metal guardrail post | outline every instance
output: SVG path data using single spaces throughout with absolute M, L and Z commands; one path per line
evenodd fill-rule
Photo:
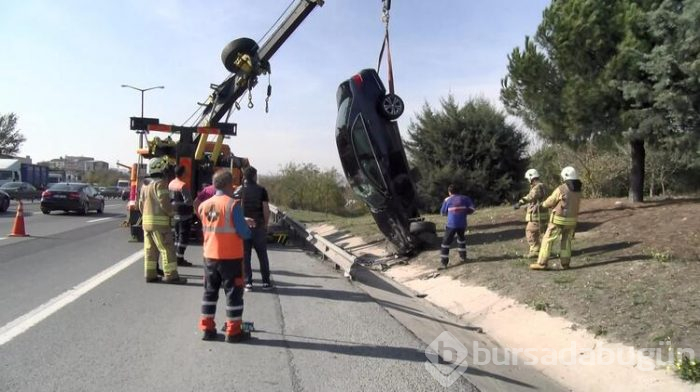
M 312 231 L 308 231 L 305 226 L 301 223 L 288 216 L 277 207 L 270 204 L 270 209 L 274 223 L 281 223 L 288 227 L 293 233 L 312 245 L 326 257 L 333 261 L 338 267 L 344 269 L 344 276 L 348 278 L 352 278 L 352 270 L 356 261 L 356 257 L 322 236 Z

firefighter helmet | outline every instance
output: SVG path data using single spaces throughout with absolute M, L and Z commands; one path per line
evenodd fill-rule
M 526 171 L 525 175 L 525 179 L 526 179 L 531 182 L 533 179 L 538 178 L 539 178 L 539 174 L 537 170 L 535 169 L 530 169 Z
M 561 172 L 561 176 L 564 181 L 569 180 L 578 180 L 579 178 L 577 173 L 574 167 L 570 166 L 566 166 L 568 167 L 563 168 Z
M 167 160 L 157 157 L 159 158 L 154 158 L 149 161 L 148 168 L 148 175 L 161 174 L 165 171 L 168 165 L 168 164 Z

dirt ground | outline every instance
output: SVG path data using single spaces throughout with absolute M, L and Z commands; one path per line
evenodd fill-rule
M 547 271 L 529 271 L 530 260 L 523 258 L 528 249 L 524 237 L 524 211 L 505 207 L 482 209 L 470 217 L 467 240 L 469 263 L 453 266 L 441 272 L 470 284 L 484 286 L 548 313 L 562 316 L 597 335 L 643 348 L 675 347 L 691 348 L 700 356 L 700 219 L 700 198 L 685 198 L 632 204 L 620 199 L 600 199 L 584 200 L 573 245 L 572 268 L 566 271 L 558 270 L 558 260 L 554 257 L 550 262 L 554 269 Z M 370 228 L 373 222 L 356 218 L 352 220 L 335 220 L 332 224 L 348 234 L 358 234 L 371 243 L 381 242 L 380 236 Z M 410 259 L 411 264 L 439 266 L 439 244 Z M 444 224 L 444 217 L 427 216 L 440 227 Z M 450 253 L 452 265 L 458 258 L 454 248 Z

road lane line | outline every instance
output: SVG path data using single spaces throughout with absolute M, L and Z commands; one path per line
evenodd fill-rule
M 125 205 L 121 204 L 115 204 L 113 205 L 105 205 L 105 208 L 124 207 L 126 207 Z
M 0 347 L 45 319 L 65 306 L 71 303 L 102 283 L 139 260 L 143 257 L 143 251 L 139 251 L 123 259 L 94 276 L 23 315 L 8 323 L 0 329 Z
M 0 237 L 0 241 L 3 240 L 7 239 L 9 237 Z
M 105 218 L 101 218 L 85 221 L 88 223 L 92 223 L 102 221 L 114 219 L 111 217 L 107 217 Z

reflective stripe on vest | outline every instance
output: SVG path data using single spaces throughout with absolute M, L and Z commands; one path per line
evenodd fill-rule
M 577 218 L 573 217 L 565 217 L 559 216 L 553 213 L 550 222 L 557 225 L 566 226 L 572 226 L 576 225 L 577 221 Z
M 211 259 L 226 260 L 239 259 L 243 257 L 243 241 L 237 234 L 233 220 L 233 209 L 239 201 L 223 195 L 217 195 L 204 202 L 198 209 L 199 215 L 202 221 L 202 228 L 204 236 L 203 251 L 204 258 Z
M 145 224 L 149 224 L 157 226 L 165 226 L 169 227 L 170 225 L 170 218 L 166 216 L 144 215 L 142 217 L 142 223 Z
M 528 212 L 526 212 L 526 215 L 525 220 L 528 222 L 546 222 L 549 218 L 549 214 L 540 212 L 539 214 Z

